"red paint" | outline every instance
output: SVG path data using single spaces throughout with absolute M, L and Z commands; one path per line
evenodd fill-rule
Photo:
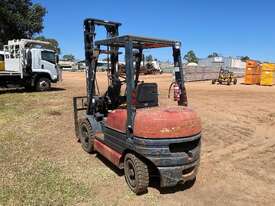
M 94 141 L 94 149 L 110 161 L 115 165 L 118 167 L 119 167 L 120 162 L 122 155 L 123 154 L 121 154 L 107 146 L 98 140 L 96 138 Z
M 199 118 L 194 111 L 186 107 L 176 106 L 178 107 L 165 107 L 167 108 L 160 107 L 156 107 L 137 109 L 134 126 L 134 135 L 139 137 L 148 138 L 179 138 L 191 136 L 197 134 L 201 132 L 201 123 Z M 126 109 L 117 109 L 108 114 L 106 122 L 107 126 L 111 128 L 121 132 L 125 132 L 127 113 Z

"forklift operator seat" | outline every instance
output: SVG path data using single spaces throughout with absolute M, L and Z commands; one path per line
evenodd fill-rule
M 136 108 L 140 108 L 149 107 L 158 106 L 158 87 L 156 83 L 140 83 L 142 84 L 138 84 L 136 90 Z
M 112 85 L 109 86 L 105 94 L 105 95 L 109 100 L 108 109 L 112 110 L 117 108 L 121 103 L 120 93 L 121 91 L 121 85 L 122 85 L 120 80 L 119 79 L 119 78 L 114 75 L 113 76 Z

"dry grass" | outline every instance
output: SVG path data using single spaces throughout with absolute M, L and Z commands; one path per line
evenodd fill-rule
M 43 138 L 43 135 L 38 128 L 46 126 L 42 122 L 47 123 L 46 119 L 50 118 L 51 115 L 59 115 L 62 113 L 55 108 L 39 106 L 42 103 L 46 103 L 49 97 L 52 101 L 55 97 L 49 93 L 13 93 L 0 95 L 0 128 L 4 128 L 0 131 L 0 192 L 0 205 L 69 205 L 81 201 L 90 196 L 89 187 L 82 183 L 66 176 L 60 167 L 41 152 L 41 143 L 39 138 Z
M 64 82 L 58 87 L 65 89 L 42 93 L 9 92 L 0 94 L 0 205 L 138 205 L 239 205 L 274 205 L 275 183 L 275 160 L 274 156 L 275 140 L 275 109 L 274 105 L 275 93 L 275 87 L 265 87 L 240 85 L 230 86 L 213 85 L 209 82 L 201 82 L 187 83 L 187 89 L 190 106 L 196 110 L 202 119 L 203 127 L 203 142 L 200 168 L 196 183 L 190 188 L 177 187 L 164 192 L 155 187 L 150 186 L 147 194 L 140 196 L 134 195 L 129 189 L 122 174 L 97 155 L 87 155 L 75 140 L 72 109 L 72 97 L 85 95 L 85 84 L 84 73 L 68 73 L 64 72 Z M 161 105 L 175 104 L 167 99 L 168 87 L 171 80 L 171 75 L 164 74 L 155 76 L 141 76 L 146 81 L 156 81 L 159 85 Z M 100 88 L 106 83 L 106 74 L 98 73 Z

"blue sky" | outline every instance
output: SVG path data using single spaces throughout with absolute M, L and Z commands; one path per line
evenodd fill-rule
M 47 8 L 48 12 L 45 18 L 43 35 L 47 37 L 58 39 L 62 51 L 62 55 L 70 53 L 74 54 L 78 58 L 83 58 L 84 54 L 83 43 L 83 19 L 90 17 L 100 18 L 108 20 L 118 21 L 122 23 L 120 34 L 132 34 L 162 38 L 179 40 L 183 43 L 182 52 L 184 54 L 189 50 L 194 50 L 198 57 L 202 58 L 213 52 L 226 56 L 238 56 L 247 55 L 255 59 L 275 62 L 275 1 L 271 0 L 223 0 L 171 0 L 167 1 L 163 0 L 141 0 L 137 1 L 125 0 L 80 0 L 76 1 L 54 0 L 34 0 L 35 3 L 40 3 Z M 160 50 L 157 54 L 161 60 L 171 59 L 169 51 L 165 50 Z M 102 29 L 100 30 L 99 37 L 103 37 Z

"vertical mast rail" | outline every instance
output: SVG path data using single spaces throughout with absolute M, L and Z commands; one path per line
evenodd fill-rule
M 178 105 L 182 106 L 186 106 L 188 105 L 187 98 L 186 90 L 185 85 L 184 75 L 182 63 L 181 54 L 181 49 L 180 51 L 181 46 L 179 42 L 173 47 L 174 66 L 176 68 L 175 71 L 175 78 L 176 82 L 179 86 L 181 91 L 180 100 L 178 101 Z

